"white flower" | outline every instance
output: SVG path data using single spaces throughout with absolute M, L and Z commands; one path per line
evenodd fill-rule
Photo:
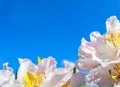
M 82 73 L 74 74 L 73 75 L 73 70 L 74 64 L 70 62 L 66 61 L 64 61 L 65 68 L 56 68 L 56 64 L 57 64 L 54 58 L 50 57 L 42 59 L 41 60 L 38 64 L 38 65 L 33 64 L 29 59 L 19 59 L 20 65 L 20 69 L 19 67 L 17 78 L 17 82 L 19 82 L 19 84 L 24 85 L 21 87 L 34 87 L 32 86 L 41 87 L 74 87 L 72 86 L 77 87 L 85 82 L 85 75 L 81 74 Z
M 120 63 L 120 60 L 114 60 L 116 61 L 106 62 L 106 65 L 105 63 L 103 67 L 102 65 L 96 68 L 91 70 L 90 72 L 91 73 L 86 76 L 87 78 L 87 82 L 91 83 L 92 82 L 96 83 L 97 84 L 102 87 L 113 87 L 114 83 L 113 79 L 111 77 L 111 73 L 115 75 L 117 74 L 117 71 L 113 68 L 117 65 L 116 64 Z
M 3 66 L 3 70 L 0 70 L 0 87 L 16 87 L 18 86 L 15 86 L 15 82 L 14 84 L 15 80 L 15 77 L 13 73 L 13 69 L 9 67 L 8 68 L 8 63 L 4 63 Z M 11 85 L 12 86 L 10 86 L 10 85 Z
M 115 16 L 111 16 L 113 17 L 108 18 L 106 22 L 106 24 L 107 32 L 103 35 L 102 35 L 98 32 L 92 32 L 90 35 L 90 42 L 86 41 L 83 37 L 82 41 L 81 46 L 80 45 L 78 52 L 79 50 L 78 56 L 79 56 L 83 59 L 79 59 L 76 65 L 77 65 L 77 68 L 81 70 L 90 70 L 90 74 L 87 75 L 87 82 L 91 83 L 93 82 L 97 84 L 102 87 L 113 87 L 114 82 L 112 78 L 111 77 L 111 73 L 115 75 L 116 75 L 116 71 L 113 69 L 117 63 L 120 63 L 120 23 Z
M 120 32 L 118 32 L 120 28 L 120 24 L 118 20 L 117 20 L 115 16 L 110 17 L 109 20 L 108 18 L 106 22 L 107 28 L 107 33 L 106 31 L 105 35 L 102 36 L 99 32 L 92 32 L 90 35 L 90 39 L 91 41 L 90 42 L 86 41 L 83 37 L 82 41 L 81 46 L 80 45 L 78 52 L 79 50 L 78 56 L 83 57 L 81 58 L 85 58 L 83 59 L 78 61 L 78 65 L 77 67 L 81 69 L 89 70 L 96 67 L 100 64 L 102 64 L 102 63 L 107 61 L 107 62 L 118 59 L 120 57 L 120 53 L 119 49 L 120 45 Z
M 30 87 L 37 86 L 41 83 L 41 79 L 42 79 L 41 75 L 39 75 L 36 73 L 37 69 L 37 66 L 36 65 L 32 63 L 32 61 L 28 59 L 23 59 L 19 58 L 20 67 L 19 68 L 17 75 L 17 82 L 22 85 L 24 85 L 21 87 Z

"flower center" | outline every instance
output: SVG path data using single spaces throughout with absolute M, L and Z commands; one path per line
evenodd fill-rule
M 106 42 L 113 46 L 113 47 L 118 48 L 120 47 L 120 33 L 116 32 L 110 34 L 108 33 L 107 33 L 104 35 Z
M 116 83 L 120 81 L 120 63 L 116 64 L 116 66 L 114 68 L 117 73 L 116 75 L 111 72 L 113 71 L 109 70 L 109 73 L 111 77 Z
M 38 75 L 34 73 L 29 72 L 25 72 L 25 78 L 24 76 L 23 80 L 26 86 L 24 87 L 37 87 L 41 84 L 42 80 L 42 74 L 38 74 Z

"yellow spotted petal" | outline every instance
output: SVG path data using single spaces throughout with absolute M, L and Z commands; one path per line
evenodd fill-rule
M 112 70 L 109 70 L 109 73 L 111 77 L 115 82 L 119 82 L 120 80 L 120 63 L 116 64 L 117 65 L 113 68 L 116 70 L 117 74 L 113 75 L 115 74 L 112 74 Z
M 106 33 L 104 36 L 107 42 L 112 44 L 115 48 L 119 48 L 120 46 L 120 33 L 116 32 L 114 32 L 110 34 Z

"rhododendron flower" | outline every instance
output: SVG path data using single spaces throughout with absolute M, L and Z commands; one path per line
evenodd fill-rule
M 5 63 L 3 64 L 3 70 L 0 70 L 0 87 L 10 87 L 10 86 L 12 87 L 17 87 L 17 86 L 15 86 L 14 82 L 15 82 L 15 77 L 13 73 L 13 69 L 12 68 L 8 67 L 8 63 Z M 12 86 L 11 86 L 12 85 Z
M 109 70 L 111 78 L 113 79 L 114 82 L 114 87 L 120 87 L 120 62 L 115 65 L 113 69 Z M 114 69 L 114 70 L 113 69 Z M 116 73 L 115 73 L 116 72 Z
M 116 64 L 120 63 L 120 60 L 114 60 L 116 61 L 107 62 L 106 65 L 105 63 L 103 67 L 102 65 L 97 67 L 97 68 L 91 70 L 90 72 L 91 73 L 86 76 L 87 78 L 86 77 L 87 82 L 91 82 L 89 83 L 93 82 L 97 84 L 102 87 L 113 87 L 114 83 L 114 80 L 111 78 L 112 74 L 115 75 L 117 75 L 117 72 L 115 68 L 113 68 L 117 65 Z
M 78 50 L 78 54 L 79 58 L 76 64 L 76 65 L 73 63 L 65 60 L 63 61 L 64 65 L 64 68 L 59 68 L 55 65 L 57 65 L 55 58 L 51 57 L 51 56 L 47 58 L 42 58 L 38 57 L 38 64 L 34 64 L 31 60 L 27 59 L 23 59 L 19 58 L 18 61 L 19 59 L 20 66 L 17 73 L 16 77 L 16 79 L 12 68 L 8 67 L 8 63 L 4 63 L 3 65 L 3 69 L 1 70 L 0 71 L 0 87 L 120 87 L 120 23 L 116 16 L 111 16 L 111 17 L 107 19 L 106 24 L 107 31 L 102 35 L 98 32 L 96 31 L 91 33 L 90 36 L 90 41 L 87 41 L 83 38 L 82 37 L 81 44 L 81 45 Z M 86 72 L 87 69 L 88 73 L 87 74 L 83 74 L 82 72 Z
M 92 32 L 90 35 L 90 42 L 86 41 L 83 37 L 82 42 L 82 43 L 80 47 L 79 46 L 79 51 L 78 56 L 82 58 L 80 59 L 79 59 L 76 65 L 78 69 L 83 70 L 90 70 L 90 73 L 86 76 L 87 78 L 87 82 L 91 83 L 92 82 L 96 83 L 97 84 L 102 87 L 113 87 L 114 82 L 112 78 L 111 79 L 110 71 L 111 71 L 115 73 L 117 72 L 113 69 L 117 63 L 120 63 L 120 23 L 115 16 L 111 16 L 113 17 L 108 18 L 106 22 L 106 24 L 107 32 L 103 35 L 102 35 L 98 32 Z
M 106 21 L 107 32 L 104 35 L 102 35 L 99 32 L 93 32 L 90 34 L 90 40 L 91 40 L 90 42 L 86 41 L 83 37 L 81 46 L 79 47 L 79 53 L 78 56 L 82 57 L 92 59 L 92 60 L 89 60 L 89 62 L 92 62 L 93 61 L 93 63 L 95 63 L 95 67 L 97 65 L 97 62 L 101 63 L 101 62 L 105 62 L 105 61 L 111 61 L 111 60 L 114 60 L 119 58 L 119 54 L 120 52 L 119 52 L 119 47 L 120 47 L 120 24 L 119 22 L 115 16 L 113 16 L 107 19 L 107 21 Z M 93 60 L 95 60 L 94 62 Z M 97 61 L 96 63 L 95 61 Z M 87 60 L 86 61 L 87 61 Z M 94 66 L 93 67 L 94 67 Z
M 38 64 L 38 65 L 33 64 L 31 61 L 32 60 L 26 59 L 19 59 L 20 65 L 20 67 L 18 71 L 17 80 L 19 83 L 24 85 L 24 87 L 74 87 L 72 86 L 77 87 L 81 85 L 81 84 L 85 83 L 85 75 L 81 74 L 82 73 L 74 74 L 73 76 L 73 72 L 74 64 L 70 62 L 66 61 L 64 61 L 65 68 L 56 68 L 56 64 L 57 64 L 54 58 L 50 57 L 42 59 L 41 59 Z

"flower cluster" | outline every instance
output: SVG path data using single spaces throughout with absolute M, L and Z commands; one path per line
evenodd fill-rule
M 107 30 L 105 34 L 103 35 L 102 35 L 98 32 L 92 32 L 90 35 L 90 41 L 86 41 L 83 37 L 80 48 L 79 49 L 78 55 L 80 58 L 77 63 L 77 65 L 78 69 L 83 70 L 87 70 L 91 71 L 86 75 L 86 82 L 91 83 L 95 83 L 99 86 L 97 87 L 120 87 L 120 23 L 116 16 L 111 16 L 113 17 L 108 18 L 106 22 L 106 26 Z
M 19 58 L 18 60 L 20 64 L 20 66 L 18 70 L 16 76 L 13 72 L 12 68 L 8 66 L 8 62 L 3 64 L 3 68 L 4 69 L 0 70 L 0 87 L 120 87 L 120 23 L 116 16 L 112 16 L 106 20 L 106 27 L 107 31 L 102 35 L 100 33 L 96 31 L 91 33 L 90 36 L 90 41 L 87 41 L 83 38 L 82 37 L 80 48 L 79 46 L 78 52 L 78 56 L 79 58 L 76 63 L 73 63 L 68 61 L 64 61 L 64 68 L 60 68 L 56 67 L 57 62 L 56 62 L 55 58 L 51 57 L 51 56 L 47 58 L 42 58 L 38 57 L 38 64 L 34 64 L 31 60 Z M 87 74 L 85 73 L 83 72 L 87 72 Z
M 19 68 L 16 77 L 13 73 L 13 72 L 12 68 L 8 67 L 8 63 L 3 64 L 3 70 L 0 70 L 0 79 L 3 79 L 1 80 L 0 81 L 0 87 L 79 87 L 83 85 L 84 85 L 85 81 L 85 75 L 81 73 L 77 72 L 76 71 L 75 64 L 71 62 L 65 61 L 64 62 L 64 68 L 57 68 L 56 65 L 57 64 L 54 58 L 52 57 L 45 58 L 43 59 L 39 57 L 38 58 L 38 63 L 36 66 L 31 60 L 27 59 L 23 59 L 19 58 L 20 67 Z

